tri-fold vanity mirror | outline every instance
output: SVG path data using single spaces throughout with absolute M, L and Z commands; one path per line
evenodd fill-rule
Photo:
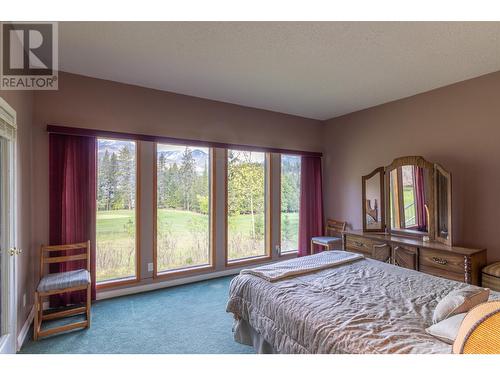
M 486 265 L 487 253 L 485 247 L 471 248 L 454 245 L 452 235 L 452 183 L 450 173 L 438 164 L 430 162 L 419 156 L 407 156 L 395 159 L 390 165 L 377 168 L 371 173 L 362 177 L 362 193 L 363 231 L 358 230 L 344 231 L 343 236 L 343 248 L 348 251 L 359 253 L 368 258 L 444 278 L 476 285 L 481 284 L 481 269 Z
M 406 236 L 419 237 L 424 240 L 435 240 L 450 245 L 452 244 L 451 217 L 451 174 L 438 164 L 430 162 L 419 156 L 408 156 L 395 159 L 391 164 L 385 167 L 380 167 L 362 178 L 363 232 L 384 232 Z

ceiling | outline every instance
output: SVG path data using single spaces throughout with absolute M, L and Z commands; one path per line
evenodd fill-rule
M 473 22 L 183 22 L 61 22 L 59 28 L 60 70 L 115 81 L 311 118 L 323 120 L 387 102 L 488 73 L 500 70 L 500 22 L 483 23 Z

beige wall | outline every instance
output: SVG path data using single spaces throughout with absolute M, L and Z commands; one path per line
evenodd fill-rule
M 312 151 L 322 151 L 323 123 L 319 121 L 171 93 L 65 73 L 59 75 L 59 91 L 39 91 L 35 93 L 33 138 L 34 162 L 34 178 L 36 185 L 34 192 L 34 242 L 38 244 L 48 242 L 48 136 L 45 125 L 52 124 L 124 132 L 149 134 L 192 139 Z M 143 278 L 150 279 L 152 275 L 147 269 L 147 262 L 152 262 L 152 223 L 153 143 L 141 142 L 141 204 L 143 208 L 141 219 L 141 266 Z M 223 253 L 222 230 L 223 220 L 217 228 L 218 237 L 216 250 L 218 254 L 217 270 L 224 268 L 220 261 Z M 216 199 L 218 213 L 224 212 L 224 199 Z M 223 170 L 217 167 L 219 185 Z M 219 167 L 221 152 L 216 152 Z
M 396 157 L 407 155 L 421 155 L 430 161 L 440 163 L 453 174 L 453 235 L 456 243 L 469 246 L 483 246 L 488 248 L 488 261 L 500 260 L 500 237 L 499 233 L 500 203 L 500 72 L 497 72 L 411 97 L 357 112 L 327 121 L 325 132 L 325 212 L 327 216 L 347 220 L 354 229 L 361 228 L 361 176 L 369 173 L 377 167 L 389 164 Z
M 33 304 L 34 284 L 34 264 L 32 254 L 33 249 L 32 236 L 32 201 L 31 197 L 32 191 L 32 155 L 31 151 L 32 145 L 31 127 L 32 123 L 33 93 L 26 91 L 1 91 L 0 96 L 16 111 L 17 117 L 17 145 L 16 152 L 17 157 L 16 161 L 17 185 L 17 214 L 18 220 L 17 247 L 24 251 L 18 258 L 17 288 L 18 292 L 18 305 L 17 328 L 18 334 L 28 315 Z M 23 295 L 26 295 L 26 305 L 23 304 Z

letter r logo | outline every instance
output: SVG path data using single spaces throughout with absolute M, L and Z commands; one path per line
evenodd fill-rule
M 25 23 L 4 23 L 2 26 L 2 75 L 24 75 L 37 76 L 52 75 L 54 67 L 53 64 L 53 24 L 33 23 L 34 24 Z

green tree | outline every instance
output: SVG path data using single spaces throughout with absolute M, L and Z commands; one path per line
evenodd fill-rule
M 120 196 L 119 198 L 118 183 L 118 173 L 119 167 L 117 155 L 113 152 L 110 158 L 109 168 L 107 176 L 107 181 L 108 185 L 107 192 L 107 210 L 119 208 L 119 202 Z
M 132 151 L 127 144 L 120 149 L 117 159 L 119 168 L 118 173 L 118 195 L 121 202 L 122 203 L 120 208 L 132 209 L 134 205 L 135 179 L 135 160 Z
M 209 200 L 207 195 L 203 196 L 198 194 L 197 197 L 199 212 L 205 215 L 207 215 L 209 212 Z
M 180 178 L 180 172 L 179 168 L 175 162 L 171 167 L 167 167 L 163 176 L 164 180 L 165 188 L 165 204 L 167 208 L 182 209 L 182 188 Z
M 202 174 L 197 173 L 195 174 L 194 191 L 194 195 L 196 199 L 193 206 L 193 210 L 197 212 L 204 213 L 208 213 L 208 206 L 209 184 L 208 161 L 207 157 Z M 202 204 L 205 204 L 206 201 L 206 206 L 202 207 Z
M 103 157 L 99 159 L 98 170 L 98 190 L 97 194 L 98 204 L 98 210 L 105 210 L 109 205 L 107 198 L 108 196 L 108 173 L 110 165 L 110 156 L 108 150 L 106 149 Z
M 118 182 L 118 169 L 119 169 L 117 157 L 115 153 L 109 154 L 108 150 L 106 150 L 104 155 L 99 164 L 99 171 L 98 200 L 99 208 L 105 210 L 115 209 L 117 206 L 119 201 Z
M 159 208 L 166 208 L 167 204 L 166 187 L 167 183 L 166 178 L 167 168 L 166 163 L 166 159 L 164 153 L 160 153 L 158 158 L 157 169 L 157 203 Z
M 265 169 L 262 163 L 252 161 L 252 152 L 238 152 L 230 151 L 228 163 L 228 207 L 230 215 L 247 214 L 251 214 L 251 235 L 253 239 L 261 238 L 264 229 L 260 230 L 261 223 L 259 222 L 261 214 L 264 212 L 265 198 Z M 264 227 L 262 218 L 262 229 Z
M 182 209 L 189 211 L 193 207 L 195 200 L 194 190 L 196 174 L 196 170 L 195 161 L 192 154 L 192 150 L 187 146 L 181 158 L 180 177 L 180 182 L 182 185 Z
M 298 157 L 284 155 L 282 158 L 281 197 L 281 212 L 298 212 L 300 199 L 300 158 Z

